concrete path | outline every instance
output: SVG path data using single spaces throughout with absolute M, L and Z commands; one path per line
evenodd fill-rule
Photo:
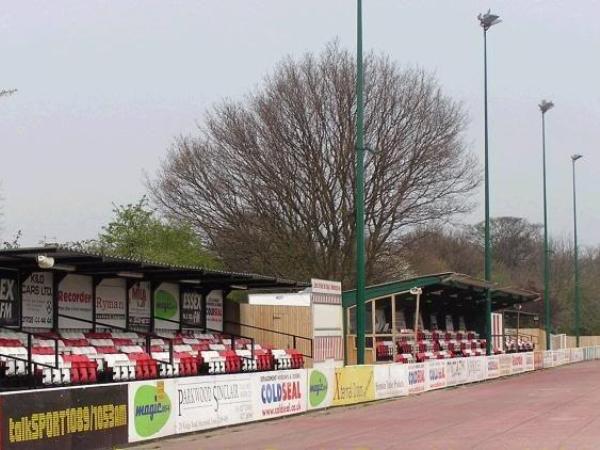
M 451 389 L 436 391 L 390 401 L 338 408 L 278 420 L 235 427 L 148 443 L 133 448 L 138 449 L 185 450 L 226 449 L 239 450 L 264 449 L 376 449 L 455 450 L 471 449 L 492 450 L 508 449 L 531 450 L 565 450 L 600 449 L 600 361 L 592 361 Z

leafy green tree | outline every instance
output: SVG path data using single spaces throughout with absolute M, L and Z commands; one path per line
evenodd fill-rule
M 113 220 L 103 227 L 97 239 L 81 243 L 82 247 L 108 254 L 178 265 L 194 265 L 213 268 L 218 268 L 221 264 L 209 251 L 205 249 L 200 240 L 189 225 L 185 223 L 167 221 L 157 216 L 155 210 L 150 207 L 145 196 L 136 203 L 115 206 L 113 210 L 114 214 Z

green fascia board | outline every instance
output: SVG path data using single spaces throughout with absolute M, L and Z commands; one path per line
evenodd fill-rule
M 405 280 L 397 281 L 376 285 L 370 286 L 366 288 L 366 301 L 373 299 L 387 296 L 410 290 L 411 288 L 428 286 L 438 284 L 440 284 L 446 276 L 451 275 L 451 273 L 445 273 L 441 274 L 431 275 Z M 356 304 L 356 290 L 350 290 L 342 293 L 342 304 L 345 309 Z

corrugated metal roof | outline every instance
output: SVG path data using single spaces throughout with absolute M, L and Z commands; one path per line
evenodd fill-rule
M 521 303 L 538 300 L 541 296 L 537 293 L 529 290 L 511 287 L 502 287 L 468 275 L 452 272 L 443 272 L 400 280 L 396 280 L 366 287 L 366 300 L 388 296 L 395 294 L 407 292 L 412 288 L 432 286 L 449 287 L 484 290 L 490 288 L 492 291 L 492 298 L 512 303 Z M 356 289 L 344 291 L 342 296 L 344 308 L 356 304 Z
M 157 261 L 145 260 L 83 250 L 61 245 L 8 249 L 0 250 L 0 266 L 17 266 L 22 269 L 37 270 L 37 255 L 43 255 L 52 256 L 57 264 L 73 264 L 76 268 L 75 273 L 87 273 L 91 275 L 121 271 L 135 271 L 146 274 L 181 276 L 186 279 L 196 279 L 200 281 L 209 276 L 220 276 L 224 278 L 235 279 L 240 282 L 255 284 L 257 288 L 275 287 L 304 288 L 310 286 L 309 283 L 253 273 L 235 272 L 199 266 L 173 265 Z

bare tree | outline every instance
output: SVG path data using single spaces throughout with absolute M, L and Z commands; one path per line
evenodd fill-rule
M 0 90 L 0 97 L 9 96 L 17 92 L 17 89 L 9 89 L 7 90 L 4 89 Z
M 352 54 L 331 43 L 319 56 L 308 54 L 300 60 L 286 59 L 264 81 L 263 86 L 239 101 L 223 101 L 208 113 L 197 137 L 181 138 L 175 143 L 154 180 L 148 182 L 154 198 L 166 213 L 192 223 L 211 247 L 234 269 L 257 270 L 305 279 L 311 276 L 329 277 L 351 282 L 354 277 L 355 62 Z M 369 144 L 366 162 L 366 184 L 367 276 L 371 282 L 388 276 L 391 268 L 385 265 L 386 257 L 405 232 L 421 224 L 446 220 L 456 214 L 470 210 L 469 195 L 479 182 L 474 158 L 466 150 L 463 138 L 466 118 L 462 105 L 443 94 L 436 79 L 421 69 L 402 69 L 385 57 L 371 54 L 365 60 L 366 140 Z

